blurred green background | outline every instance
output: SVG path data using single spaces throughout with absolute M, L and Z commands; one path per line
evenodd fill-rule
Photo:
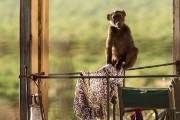
M 105 65 L 105 42 L 107 34 L 107 31 L 109 24 L 106 19 L 106 15 L 116 9 L 125 10 L 127 15 L 126 18 L 126 23 L 130 26 L 134 39 L 136 45 L 139 49 L 139 53 L 137 61 L 134 67 L 137 66 L 141 66 L 172 62 L 172 34 L 173 30 L 172 7 L 172 0 L 86 0 L 49 0 L 49 69 L 49 73 L 69 72 L 90 71 L 95 71 Z M 0 0 L 0 53 L 0 64 L 2 67 L 0 70 L 0 120 L 17 120 L 19 115 L 19 97 L 19 81 L 18 77 L 19 73 L 19 0 Z M 49 79 L 49 120 L 74 120 L 79 119 L 74 115 L 73 108 L 74 88 L 77 80 L 67 79 Z M 126 86 L 145 87 L 167 87 L 169 83 L 170 78 L 150 78 L 146 79 L 126 79 Z M 127 72 L 127 75 L 165 74 L 172 74 L 172 67 L 164 67 L 160 68 Z

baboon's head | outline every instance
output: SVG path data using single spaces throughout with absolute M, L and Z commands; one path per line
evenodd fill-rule
M 108 14 L 107 15 L 107 19 L 110 23 L 112 25 L 118 28 L 119 30 L 121 28 L 124 23 L 126 14 L 124 10 L 120 11 L 118 10 L 114 10 L 112 13 Z

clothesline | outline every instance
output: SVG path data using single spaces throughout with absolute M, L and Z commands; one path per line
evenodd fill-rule
M 145 78 L 160 77 L 180 77 L 180 75 L 140 75 L 126 76 L 67 76 L 69 75 L 63 76 L 51 76 L 53 75 L 49 76 L 38 76 L 37 74 L 37 78 L 42 78 L 46 79 L 51 78 Z
M 178 65 L 180 61 L 178 59 L 177 61 L 169 63 L 162 64 L 152 65 L 147 66 L 137 67 L 127 69 L 127 71 L 136 70 L 144 69 L 151 68 L 160 67 L 174 65 Z M 70 72 L 68 73 L 55 73 L 51 74 L 50 72 L 49 76 L 62 75 L 72 75 L 81 74 L 81 72 Z
M 23 75 L 19 75 L 19 77 L 23 77 L 32 78 L 30 77 L 32 76 L 37 79 L 38 78 L 45 78 L 43 79 L 52 78 L 108 78 L 106 77 L 111 78 L 145 78 L 160 77 L 180 77 L 180 75 L 141 75 L 125 76 L 127 75 L 123 76 L 74 76 L 72 75 L 77 75 L 77 74 L 81 75 L 81 72 L 71 72 L 67 73 L 60 73 L 48 74 L 48 76 L 46 75 L 40 74 L 42 75 L 36 74 L 30 74 L 32 75 L 30 76 Z M 144 69 L 149 68 L 160 67 L 172 65 L 178 65 L 180 62 L 178 59 L 177 61 L 169 63 L 161 64 L 147 66 L 139 67 L 131 68 L 127 70 L 133 70 Z

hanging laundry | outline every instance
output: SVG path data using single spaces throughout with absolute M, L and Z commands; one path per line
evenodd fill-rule
M 83 120 L 93 120 L 97 118 L 103 120 L 107 119 L 106 118 L 106 114 L 107 88 L 107 79 L 105 78 L 80 78 L 77 83 L 76 86 L 75 90 L 74 107 L 75 114 Z M 85 76 L 124 76 L 124 69 L 118 70 L 110 64 L 107 64 L 99 70 L 95 72 L 82 72 L 82 75 Z M 110 101 L 112 97 L 116 95 L 118 89 L 117 85 L 123 86 L 123 79 L 125 78 L 109 78 L 109 95 Z

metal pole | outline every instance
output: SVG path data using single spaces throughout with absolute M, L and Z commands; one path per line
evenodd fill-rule
M 180 77 L 180 75 L 135 75 L 133 76 L 110 76 L 107 78 L 146 78 L 161 77 Z M 105 78 L 108 76 L 66 76 L 68 75 L 64 76 L 40 76 L 38 75 L 35 77 L 40 78 L 45 78 L 43 79 L 52 78 L 62 78 L 60 79 L 65 78 Z
M 111 119 L 110 118 L 110 114 L 109 111 L 110 113 L 109 108 L 109 78 L 110 77 L 106 76 L 107 84 L 107 120 Z
M 72 75 L 81 74 L 81 72 L 72 72 L 68 73 L 57 73 L 49 74 L 49 76 L 62 75 Z
M 178 59 L 177 61 L 170 63 L 160 64 L 147 66 L 138 67 L 132 68 L 127 69 L 127 70 L 131 70 L 144 69 L 149 68 L 160 67 L 172 65 L 176 65 L 179 64 L 180 61 Z
M 177 61 L 169 63 L 161 64 L 152 65 L 148 66 L 136 67 L 127 69 L 127 71 L 134 70 L 143 69 L 150 68 L 161 67 L 165 66 L 176 65 L 180 63 L 180 62 L 178 59 Z M 72 75 L 81 74 L 81 72 L 70 72 L 68 73 L 55 73 L 49 74 L 49 76 L 53 76 L 58 75 L 56 76 L 61 75 Z

